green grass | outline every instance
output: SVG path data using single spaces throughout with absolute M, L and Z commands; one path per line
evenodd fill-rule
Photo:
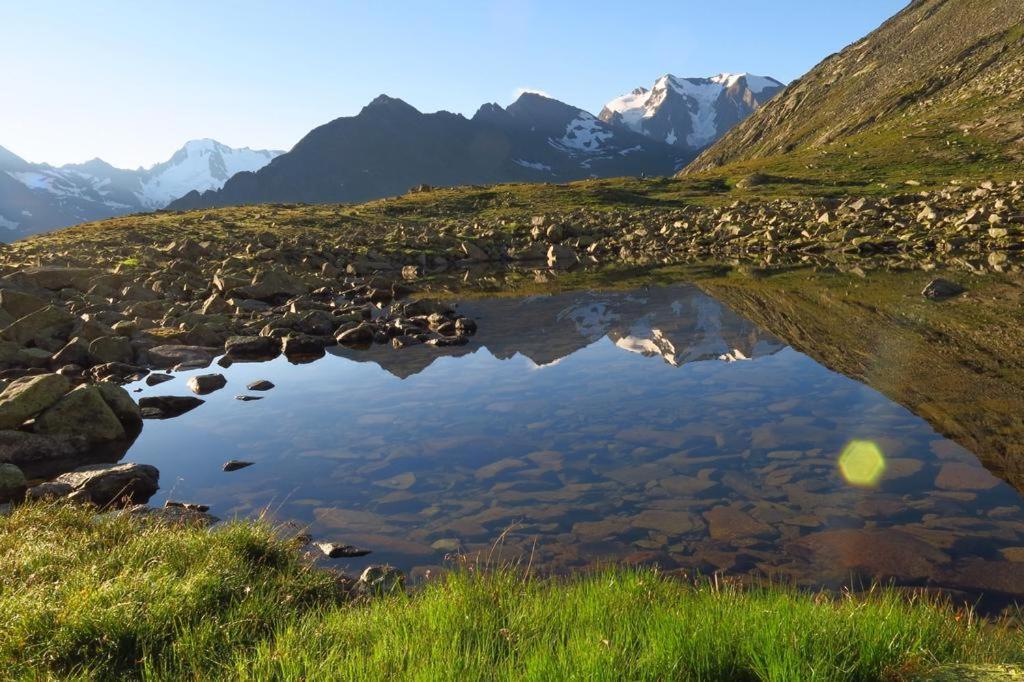
M 1024 640 L 1016 629 L 989 623 L 937 601 L 878 590 L 863 596 L 810 595 L 776 587 L 750 589 L 685 581 L 650 570 L 612 569 L 568 579 L 525 578 L 521 566 L 482 570 L 463 568 L 436 578 L 412 592 L 363 603 L 341 603 L 334 575 L 306 567 L 292 546 L 264 523 L 234 523 L 213 532 L 192 528 L 160 528 L 127 518 L 95 520 L 88 511 L 66 507 L 26 506 L 0 521 L 0 677 L 14 679 L 351 679 L 567 679 L 862 680 L 907 678 L 951 662 L 1022 662 Z

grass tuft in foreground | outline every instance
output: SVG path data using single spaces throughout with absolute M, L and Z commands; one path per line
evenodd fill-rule
M 359 604 L 342 604 L 332 575 L 303 566 L 293 548 L 263 523 L 234 523 L 213 532 L 183 528 L 158 528 L 127 519 L 96 520 L 86 511 L 67 507 L 27 506 L 0 520 L 0 669 L 9 678 L 73 677 L 107 679 L 137 676 L 158 679 L 559 679 L 860 680 L 909 678 L 945 663 L 1024 662 L 1024 637 L 1010 628 L 987 624 L 939 602 L 878 591 L 864 597 L 825 598 L 777 588 L 750 590 L 690 585 L 648 570 L 613 570 L 566 580 L 524 579 L 517 569 L 451 572 L 413 592 Z

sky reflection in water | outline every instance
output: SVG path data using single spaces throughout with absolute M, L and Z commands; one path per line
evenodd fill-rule
M 153 504 L 168 498 L 209 503 L 220 518 L 272 509 L 275 517 L 309 523 L 314 536 L 364 546 L 375 553 L 346 564 L 354 570 L 367 563 L 389 562 L 418 573 L 441 564 L 448 552 L 485 550 L 510 525 L 504 557 L 529 556 L 536 542 L 534 564 L 557 570 L 585 567 L 601 561 L 656 562 L 667 568 L 769 574 L 809 585 L 837 585 L 853 577 L 945 586 L 972 591 L 1024 592 L 1024 517 L 1017 492 L 985 471 L 968 451 L 936 434 L 928 423 L 866 386 L 831 372 L 688 285 L 624 293 L 580 293 L 462 303 L 461 308 L 478 321 L 481 330 L 469 347 L 344 350 L 309 365 L 293 366 L 283 359 L 228 368 L 228 387 L 207 397 L 207 404 L 175 420 L 148 423 L 127 459 L 159 466 L 162 489 Z M 244 403 L 233 398 L 258 377 L 278 385 L 260 401 Z M 185 394 L 183 377 L 139 395 Z M 254 461 L 257 465 L 235 473 L 221 472 L 222 462 L 234 458 Z

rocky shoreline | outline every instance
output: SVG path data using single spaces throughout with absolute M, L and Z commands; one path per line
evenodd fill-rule
M 0 503 L 26 498 L 65 497 L 106 507 L 144 504 L 156 489 L 159 473 L 143 464 L 118 464 L 147 419 L 168 419 L 203 404 L 198 397 L 156 396 L 137 402 L 119 385 L 143 379 L 156 386 L 177 371 L 272 359 L 283 354 L 292 362 L 312 362 L 337 343 L 357 349 L 385 343 L 397 349 L 418 345 L 441 347 L 466 344 L 477 325 L 446 303 L 412 296 L 435 276 L 464 271 L 467 281 L 476 268 L 513 266 L 541 275 L 595 265 L 652 265 L 713 258 L 758 264 L 821 263 L 856 272 L 863 267 L 960 267 L 972 271 L 1019 271 L 1018 254 L 1024 246 L 1024 183 L 986 183 L 972 187 L 951 185 L 942 191 L 860 198 L 737 202 L 727 207 L 690 206 L 670 209 L 576 209 L 562 213 L 490 219 L 458 214 L 396 219 L 386 203 L 373 218 L 344 207 L 257 206 L 213 212 L 135 216 L 74 228 L 4 246 L 0 257 Z M 193 377 L 188 387 L 199 396 L 223 387 L 223 377 L 215 373 Z M 334 210 L 336 221 L 309 221 L 303 213 Z

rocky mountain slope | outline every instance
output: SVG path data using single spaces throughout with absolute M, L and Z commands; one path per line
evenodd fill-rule
M 669 74 L 658 79 L 651 90 L 641 87 L 608 103 L 598 116 L 601 120 L 626 127 L 641 134 L 677 147 L 691 154 L 699 153 L 779 93 L 785 86 L 775 79 L 747 74 L 723 74 L 709 78 L 678 78 Z
M 178 209 L 271 202 L 356 202 L 399 194 L 418 184 L 445 186 L 510 182 L 554 182 L 599 177 L 671 174 L 693 156 L 683 150 L 623 128 L 606 123 L 581 109 L 529 92 L 506 108 L 493 104 L 483 105 L 471 119 L 444 111 L 425 115 L 401 100 L 381 95 L 355 116 L 339 118 L 310 132 L 289 152 L 257 172 L 235 175 L 220 191 L 194 192 L 171 204 L 171 208 Z
M 134 212 L 163 208 L 172 200 L 192 190 L 208 190 L 220 188 L 236 172 L 258 170 L 281 152 L 264 150 L 234 149 L 210 139 L 189 141 L 167 161 L 145 169 L 128 170 L 116 168 L 99 159 L 80 164 L 70 164 L 58 167 L 28 162 L 0 147 L 0 240 L 7 241 L 42 231 Z
M 1019 172 L 1024 156 L 1024 5 L 1018 0 L 915 0 L 870 35 L 825 60 L 707 150 L 684 171 L 690 174 L 728 167 L 719 173 L 742 175 L 753 171 L 802 178 L 856 177 L 867 183 L 884 179 L 926 181 L 932 178 Z

